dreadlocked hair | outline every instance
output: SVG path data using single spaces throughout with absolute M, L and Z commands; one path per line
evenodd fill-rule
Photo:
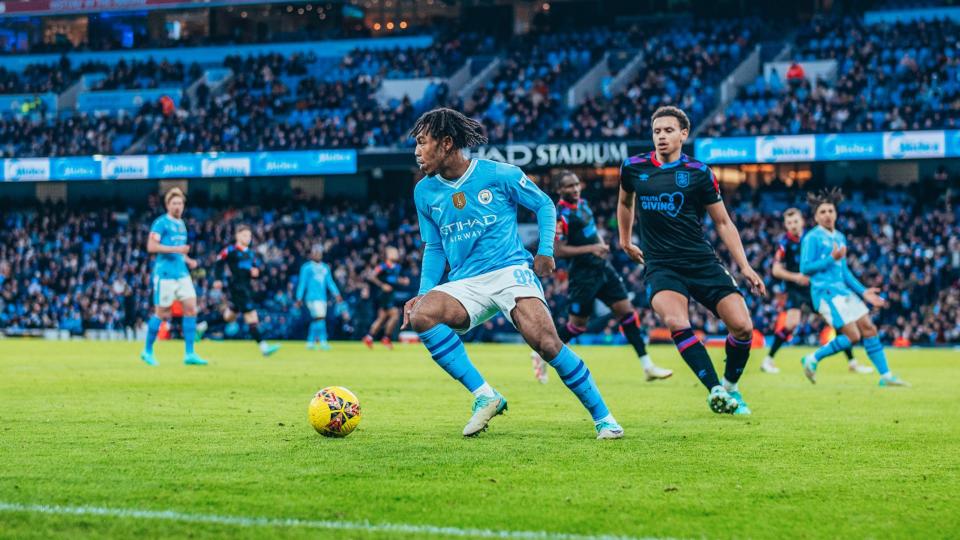
M 414 138 L 421 134 L 427 134 L 439 141 L 448 136 L 452 139 L 454 148 L 459 149 L 470 148 L 485 144 L 489 141 L 483 133 L 483 125 L 457 111 L 447 108 L 439 108 L 423 113 L 410 131 L 409 136 Z
M 837 206 L 844 200 L 844 196 L 842 192 L 839 188 L 831 188 L 829 189 L 823 189 L 815 193 L 809 193 L 807 197 L 807 201 L 815 214 L 821 205 L 826 204 Z

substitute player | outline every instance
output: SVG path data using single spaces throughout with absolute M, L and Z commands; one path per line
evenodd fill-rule
M 320 245 L 315 245 L 311 250 L 310 260 L 303 264 L 300 270 L 296 295 L 297 301 L 305 304 L 310 314 L 311 318 L 306 346 L 308 350 L 330 350 L 327 335 L 326 320 L 328 297 L 328 293 L 335 297 L 337 303 L 344 301 L 333 278 L 330 267 L 322 261 L 324 251 Z
M 152 276 L 155 313 L 149 319 L 145 347 L 140 356 L 141 360 L 152 367 L 158 364 L 154 354 L 154 344 L 162 322 L 171 320 L 171 305 L 179 299 L 183 308 L 182 326 L 185 345 L 184 364 L 189 365 L 207 365 L 206 361 L 194 352 L 197 324 L 197 306 L 196 293 L 189 271 L 197 267 L 197 261 L 188 256 L 190 248 L 187 244 L 187 229 L 182 218 L 187 196 L 178 188 L 172 188 L 164 194 L 164 202 L 167 213 L 157 218 L 152 224 L 147 243 L 147 253 L 156 254 Z
M 879 288 L 868 288 L 858 281 L 849 269 L 846 260 L 847 246 L 845 236 L 836 229 L 837 206 L 843 199 L 842 193 L 836 188 L 807 196 L 818 225 L 803 237 L 801 252 L 801 272 L 810 277 L 811 295 L 813 304 L 825 320 L 838 330 L 838 335 L 826 345 L 801 360 L 805 374 L 812 383 L 816 383 L 816 372 L 820 360 L 849 348 L 862 341 L 869 358 L 880 374 L 879 386 L 909 386 L 906 382 L 896 376 L 889 370 L 883 346 L 880 341 L 876 327 L 870 319 L 869 310 L 861 298 L 875 307 L 884 307 L 887 303 L 879 294 Z
M 485 429 L 492 418 L 507 409 L 507 400 L 489 385 L 471 363 L 459 335 L 500 313 L 513 323 L 528 344 L 553 366 L 561 379 L 588 410 L 593 418 L 598 439 L 621 438 L 624 432 L 608 410 L 585 363 L 558 338 L 538 277 L 554 272 L 553 248 L 556 216 L 553 201 L 515 166 L 482 159 L 467 159 L 464 150 L 487 142 L 479 123 L 451 109 L 437 109 L 421 115 L 410 133 L 416 140 L 415 156 L 420 169 L 426 176 L 416 186 L 414 196 L 424 246 L 419 294 L 404 306 L 404 324 L 410 323 L 436 362 L 475 395 L 472 415 L 462 434 L 470 437 Z M 518 205 L 536 212 L 539 231 L 539 248 L 533 259 L 520 241 L 517 220 Z M 440 284 L 447 263 L 450 267 L 448 283 Z
M 362 340 L 372 350 L 375 337 L 383 328 L 382 344 L 392 350 L 393 346 L 391 338 L 399 321 L 399 309 L 396 304 L 395 289 L 398 285 L 405 286 L 410 284 L 409 278 L 401 275 L 402 268 L 399 263 L 400 257 L 398 249 L 394 247 L 387 247 L 385 251 L 385 261 L 377 266 L 367 280 L 380 290 L 376 297 L 377 310 L 377 316 Z
M 765 285 L 748 262 L 737 230 L 723 205 L 716 177 L 707 166 L 684 155 L 681 150 L 691 128 L 688 118 L 682 110 L 670 106 L 657 109 L 652 117 L 654 152 L 627 158 L 622 167 L 618 211 L 618 222 L 621 246 L 634 261 L 645 264 L 644 277 L 651 306 L 670 330 L 681 356 L 709 391 L 708 402 L 714 413 L 751 414 L 738 389 L 738 383 L 748 360 L 752 343 L 753 324 L 744 300 L 735 280 L 721 262 L 703 232 L 702 219 L 706 212 L 742 274 L 758 294 L 765 295 Z M 719 317 L 730 332 L 726 341 L 726 365 L 722 385 L 706 350 L 692 330 L 689 319 L 689 301 L 691 297 Z M 640 248 L 633 244 L 632 235 L 635 211 L 638 217 Z
M 557 205 L 558 220 L 555 247 L 555 257 L 570 258 L 568 291 L 569 303 L 569 319 L 566 325 L 557 327 L 558 336 L 565 343 L 585 332 L 596 298 L 609 307 L 619 322 L 621 330 L 640 358 L 647 381 L 666 379 L 672 375 L 672 371 L 656 366 L 648 354 L 640 331 L 638 314 L 629 298 L 622 279 L 607 259 L 609 247 L 599 236 L 593 213 L 588 204 L 581 196 L 581 181 L 573 171 L 565 170 L 558 175 L 560 200 Z M 545 361 L 533 350 L 531 357 L 536 378 L 542 383 L 547 381 Z
M 774 342 L 761 366 L 761 370 L 767 373 L 779 373 L 779 369 L 774 363 L 774 357 L 783 344 L 790 341 L 792 333 L 799 324 L 803 312 L 810 307 L 810 299 L 809 278 L 800 272 L 800 260 L 801 240 L 804 234 L 804 219 L 802 213 L 797 208 L 789 208 L 783 214 L 785 233 L 779 242 L 772 271 L 774 277 L 782 281 L 786 298 L 783 308 L 783 326 L 775 331 Z M 855 359 L 852 350 L 848 348 L 844 350 L 848 358 L 849 371 L 856 373 L 873 373 L 872 367 L 859 365 Z
M 263 356 L 269 356 L 280 349 L 280 345 L 271 345 L 263 337 L 259 328 L 259 319 L 254 300 L 252 280 L 258 278 L 260 274 L 258 258 L 251 248 L 252 232 L 248 225 L 242 224 L 235 229 L 235 243 L 222 249 L 216 261 L 215 273 L 219 279 L 213 283 L 214 289 L 222 289 L 225 276 L 225 269 L 229 269 L 229 279 L 226 289 L 225 302 L 220 306 L 223 320 L 228 323 L 234 321 L 241 314 L 260 350 Z

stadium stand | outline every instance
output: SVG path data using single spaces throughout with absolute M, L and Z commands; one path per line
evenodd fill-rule
M 76 333 L 91 329 L 123 329 L 125 325 L 139 326 L 148 314 L 150 259 L 143 248 L 151 221 L 162 212 L 154 196 L 151 209 L 112 211 L 101 209 L 44 205 L 32 210 L 7 209 L 0 214 L 0 326 L 12 330 L 54 327 Z M 322 243 L 346 302 L 331 324 L 336 338 L 357 338 L 374 316 L 365 274 L 378 263 L 382 246 L 393 245 L 400 249 L 404 267 L 412 282 L 397 298 L 401 301 L 413 295 L 419 279 L 419 238 L 414 211 L 408 202 L 361 206 L 345 203 L 326 203 L 304 206 L 274 200 L 257 207 L 234 208 L 188 207 L 187 220 L 194 255 L 202 263 L 195 280 L 206 311 L 211 311 L 217 295 L 210 296 L 210 272 L 218 250 L 232 241 L 232 225 L 242 222 L 253 226 L 256 249 L 268 269 L 257 283 L 265 330 L 274 338 L 302 337 L 307 320 L 294 306 L 293 296 L 299 267 L 313 243 Z M 881 286 L 889 295 L 891 306 L 881 311 L 878 321 L 886 343 L 902 337 L 915 344 L 960 343 L 960 226 L 951 220 L 947 208 L 960 212 L 956 200 L 931 202 L 900 188 L 876 194 L 859 191 L 850 193 L 851 202 L 842 208 L 840 225 L 851 241 L 850 267 L 869 285 Z M 771 189 L 756 191 L 742 189 L 725 197 L 740 228 L 749 259 L 755 268 L 764 269 L 769 288 L 775 285 L 769 269 L 778 236 L 782 233 L 780 212 L 801 197 L 800 191 Z M 596 187 L 585 192 L 603 229 L 615 230 L 615 193 Z M 620 249 L 611 249 L 614 264 L 632 291 L 641 291 L 641 268 L 629 261 Z M 772 329 L 778 311 L 775 303 L 747 296 L 758 329 Z M 566 280 L 562 265 L 556 277 L 546 283 L 546 294 L 557 315 L 566 312 Z M 481 327 L 472 338 L 483 341 L 513 330 L 502 316 Z M 711 333 L 721 333 L 718 321 L 701 308 L 692 312 L 692 324 Z M 614 338 L 617 333 L 615 321 L 601 319 L 593 323 L 590 331 Z M 797 334 L 803 339 L 816 336 L 823 322 L 811 315 Z M 644 324 L 658 326 L 651 312 L 643 310 Z
M 757 20 L 744 19 L 740 20 L 712 21 L 708 24 L 646 37 L 642 42 L 643 62 L 637 76 L 623 92 L 610 96 L 601 95 L 592 97 L 581 103 L 551 136 L 557 139 L 590 140 L 606 138 L 647 138 L 650 131 L 649 112 L 662 105 L 673 105 L 681 107 L 687 112 L 693 125 L 697 125 L 717 104 L 717 85 L 743 58 L 755 42 L 757 32 L 763 25 Z
M 832 60 L 836 62 L 836 80 L 800 75 L 783 81 L 777 73 L 758 77 L 754 83 L 741 89 L 740 94 L 723 112 L 710 119 L 704 133 L 709 136 L 881 131 L 886 130 L 916 130 L 960 127 L 960 53 L 956 37 L 960 32 L 960 25 L 951 19 L 868 24 L 859 18 L 819 18 L 798 32 L 794 41 L 795 61 Z

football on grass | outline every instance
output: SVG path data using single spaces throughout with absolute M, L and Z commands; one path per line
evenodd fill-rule
M 350 434 L 357 426 L 361 419 L 361 409 L 358 398 L 352 392 L 345 388 L 337 386 L 322 388 L 314 397 L 310 403 L 308 413 L 310 423 L 320 434 L 329 437 L 344 437 Z

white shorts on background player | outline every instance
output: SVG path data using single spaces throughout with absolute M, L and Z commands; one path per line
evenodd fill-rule
M 166 279 L 160 278 L 156 276 L 153 278 L 154 298 L 154 302 L 155 306 L 165 308 L 169 307 L 177 300 L 184 300 L 196 298 L 196 292 L 191 277 L 188 275 L 180 278 Z
M 449 282 L 436 286 L 432 290 L 446 293 L 460 302 L 469 314 L 469 328 L 454 330 L 462 334 L 473 328 L 482 324 L 500 312 L 513 324 L 511 313 L 515 306 L 518 298 L 530 297 L 537 298 L 546 304 L 540 280 L 529 266 L 525 264 L 512 266 L 484 274 Z
M 316 319 L 325 318 L 327 314 L 327 302 L 324 300 L 316 300 L 312 301 L 307 301 L 307 308 L 312 318 Z
M 846 325 L 854 322 L 869 314 L 869 309 L 864 303 L 858 295 L 852 293 L 826 297 L 820 296 L 817 308 L 821 316 L 832 325 L 835 329 L 839 329 Z

